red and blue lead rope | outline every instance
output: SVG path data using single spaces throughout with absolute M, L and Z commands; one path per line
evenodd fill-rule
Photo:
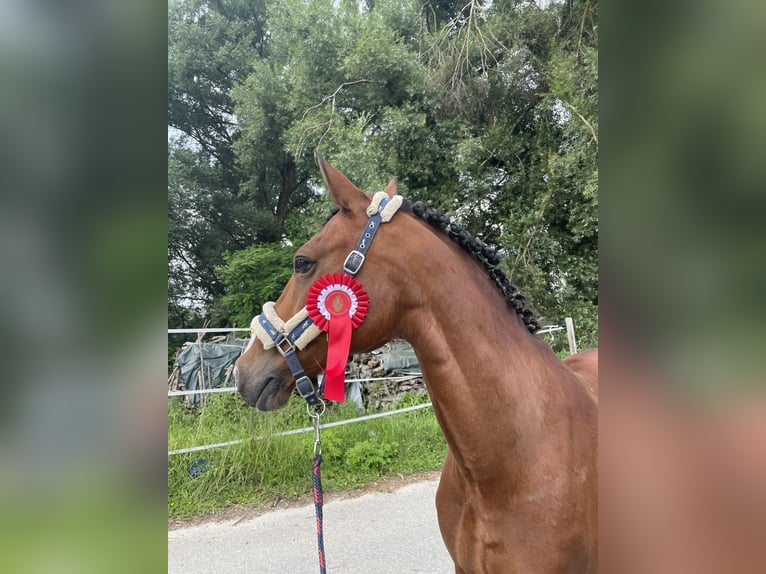
M 321 479 L 321 469 L 322 451 L 320 437 L 320 417 L 324 413 L 325 407 L 324 403 L 320 398 L 320 411 L 312 411 L 311 405 L 307 405 L 307 409 L 312 421 L 315 432 L 314 455 L 312 467 L 312 485 L 316 517 L 318 554 L 320 574 L 326 574 L 326 568 L 323 533 L 323 493 Z
M 320 469 L 322 457 L 321 453 L 316 453 L 313 460 L 312 471 L 312 481 L 314 500 L 316 515 L 318 554 L 320 574 L 326 574 L 326 570 L 324 550 L 323 531 L 323 494 L 321 480 L 321 474 Z

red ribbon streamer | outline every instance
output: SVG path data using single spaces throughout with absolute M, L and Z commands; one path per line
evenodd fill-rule
M 369 303 L 368 296 L 360 284 L 352 276 L 335 273 L 320 278 L 313 284 L 308 293 L 306 305 L 309 315 L 317 326 L 328 334 L 327 364 L 325 371 L 324 398 L 340 402 L 344 402 L 345 370 L 350 347 L 352 331 L 360 325 L 366 316 Z
M 328 336 L 327 366 L 325 373 L 325 384 L 324 395 L 327 399 L 344 402 L 345 371 L 350 345 L 352 330 L 351 320 L 349 315 L 343 316 L 332 316 L 330 320 Z

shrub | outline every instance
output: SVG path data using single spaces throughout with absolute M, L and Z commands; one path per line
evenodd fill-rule
M 378 441 L 376 436 L 373 438 L 360 442 L 351 447 L 346 453 L 346 463 L 351 468 L 366 471 L 375 471 L 379 472 L 388 467 L 398 454 L 399 450 L 399 444 L 394 442 L 392 443 Z

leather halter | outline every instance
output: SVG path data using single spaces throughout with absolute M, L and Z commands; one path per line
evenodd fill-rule
M 250 326 L 252 337 L 243 353 L 247 351 L 256 339 L 260 340 L 266 351 L 274 346 L 286 361 L 296 382 L 296 390 L 311 406 L 322 405 L 322 389 L 321 384 L 317 387 L 306 374 L 297 356 L 297 350 L 302 350 L 322 332 L 309 316 L 305 306 L 288 321 L 284 321 L 277 315 L 273 302 L 268 302 L 263 305 L 262 313 L 254 317 Z M 343 273 L 352 276 L 358 274 L 365 260 L 367 252 L 380 226 L 390 220 L 402 204 L 402 197 L 397 195 L 391 198 L 384 192 L 377 192 L 373 197 L 370 205 L 367 209 L 368 221 L 355 247 L 347 256 L 343 264 Z

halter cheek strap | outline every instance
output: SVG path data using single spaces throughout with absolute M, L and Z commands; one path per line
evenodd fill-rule
M 274 308 L 274 302 L 267 302 L 263 304 L 262 313 L 254 317 L 250 326 L 252 337 L 243 353 L 247 351 L 257 338 L 262 344 L 265 350 L 276 348 L 285 359 L 296 381 L 296 390 L 311 406 L 321 404 L 320 392 L 306 375 L 298 359 L 296 350 L 302 350 L 322 332 L 311 319 L 305 306 L 286 322 L 281 319 Z M 381 224 L 389 222 L 401 205 L 404 198 L 397 195 L 390 199 L 386 193 L 381 191 L 374 194 L 370 205 L 367 209 L 368 221 L 354 250 L 349 253 L 343 265 L 343 273 L 354 276 L 360 271 L 371 243 Z
M 401 205 L 403 200 L 402 196 L 396 195 L 390 199 L 386 193 L 381 191 L 374 195 L 370 205 L 367 209 L 368 222 L 359 240 L 355 249 L 349 253 L 343 265 L 343 272 L 349 275 L 354 276 L 358 273 L 364 262 L 368 250 L 377 231 L 382 223 L 389 222 Z

